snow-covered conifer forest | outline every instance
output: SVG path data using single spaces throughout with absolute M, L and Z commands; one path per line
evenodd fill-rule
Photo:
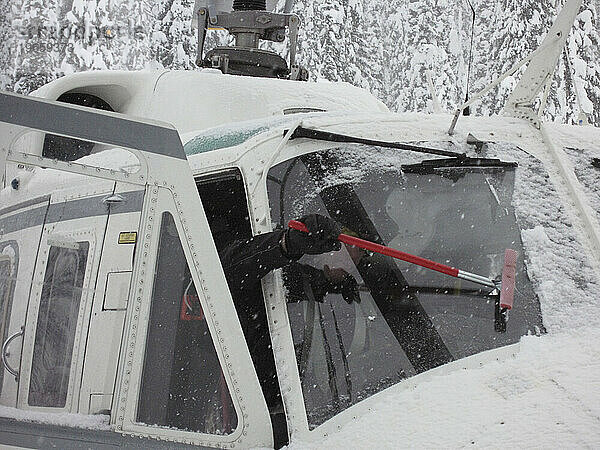
M 346 81 L 368 89 L 395 111 L 416 111 L 451 110 L 465 98 L 468 78 L 470 92 L 475 93 L 530 52 L 540 43 L 562 5 L 562 0 L 470 0 L 476 12 L 474 20 L 468 0 L 297 0 L 294 9 L 303 22 L 300 38 L 300 61 L 311 72 L 311 80 Z M 196 34 L 191 25 L 195 0 L 0 0 L 0 88 L 28 93 L 45 83 L 65 74 L 88 70 L 193 69 L 196 53 Z M 555 75 L 546 112 L 548 119 L 566 123 L 574 123 L 586 116 L 595 126 L 600 126 L 600 0 L 585 0 Z M 475 111 L 484 114 L 497 113 L 518 79 L 518 74 L 505 80 L 500 87 L 475 106 Z M 211 32 L 207 48 L 228 39 L 217 32 Z M 470 54 L 473 62 L 468 77 Z

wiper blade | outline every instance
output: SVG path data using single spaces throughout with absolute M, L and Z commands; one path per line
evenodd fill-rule
M 518 166 L 518 162 L 509 162 L 494 158 L 465 157 L 459 157 L 440 159 L 426 160 L 416 164 L 406 165 L 401 166 L 402 171 L 406 173 L 431 174 L 437 169 L 452 168 L 513 168 Z
M 350 136 L 324 131 L 306 128 L 299 126 L 295 130 L 289 140 L 301 138 L 306 138 L 323 141 L 346 143 L 355 143 L 410 151 L 420 153 L 431 154 L 459 159 L 463 158 L 467 158 L 466 154 L 438 149 L 424 147 L 396 142 L 391 142 L 374 140 Z M 288 130 L 284 130 L 284 135 L 286 134 Z

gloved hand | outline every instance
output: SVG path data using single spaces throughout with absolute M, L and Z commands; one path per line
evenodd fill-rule
M 337 222 L 330 218 L 319 214 L 310 214 L 297 220 L 305 224 L 309 231 L 308 233 L 303 232 L 293 229 L 288 229 L 284 238 L 285 242 L 284 249 L 288 256 L 293 257 L 298 257 L 304 254 L 320 254 L 332 251 L 340 250 L 341 244 L 337 239 L 341 231 L 341 227 Z
M 332 293 L 341 293 L 345 301 L 349 304 L 354 302 L 359 303 L 361 302 L 358 284 L 355 278 L 351 274 L 340 268 L 332 269 L 326 264 L 323 269 L 324 276 L 328 281 L 327 292 Z

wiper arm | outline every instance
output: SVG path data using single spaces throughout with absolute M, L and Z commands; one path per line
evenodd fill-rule
M 485 299 L 495 299 L 499 298 L 499 294 L 498 290 L 489 288 L 488 290 L 482 289 L 448 287 L 411 286 L 408 286 L 406 287 L 400 287 L 386 291 L 386 294 L 393 297 L 402 298 L 410 294 L 416 295 L 423 294 L 463 297 L 473 297 Z M 362 284 L 358 286 L 359 292 L 365 292 L 370 293 L 371 289 L 367 286 Z
M 465 157 L 459 157 L 440 159 L 426 160 L 416 164 L 406 165 L 401 166 L 402 171 L 406 173 L 429 174 L 433 173 L 436 169 L 453 168 L 513 168 L 518 166 L 518 162 L 509 162 L 494 158 Z
M 502 307 L 500 300 L 500 294 L 498 290 L 470 289 L 465 288 L 445 287 L 407 286 L 389 290 L 385 294 L 395 301 L 404 301 L 412 295 L 428 294 L 442 296 L 471 297 L 489 301 L 493 299 L 494 313 L 494 330 L 499 333 L 505 333 L 507 330 L 508 310 Z M 360 292 L 366 292 L 372 294 L 372 290 L 367 286 L 362 284 L 358 286 Z
M 301 138 L 307 138 L 322 141 L 346 143 L 356 143 L 381 147 L 405 150 L 420 153 L 431 154 L 460 159 L 467 158 L 466 154 L 438 149 L 424 147 L 396 142 L 391 142 L 374 140 L 350 136 L 324 131 L 306 128 L 298 126 L 292 134 L 289 140 Z M 287 134 L 288 130 L 284 130 L 284 135 Z

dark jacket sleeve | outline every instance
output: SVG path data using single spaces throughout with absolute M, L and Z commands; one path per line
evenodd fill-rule
M 272 270 L 286 266 L 295 260 L 288 257 L 281 251 L 280 242 L 283 231 L 274 231 L 274 232 L 258 235 L 246 240 L 236 240 L 227 245 L 220 253 L 221 262 L 229 285 L 231 289 L 245 290 L 253 287 L 268 273 Z

